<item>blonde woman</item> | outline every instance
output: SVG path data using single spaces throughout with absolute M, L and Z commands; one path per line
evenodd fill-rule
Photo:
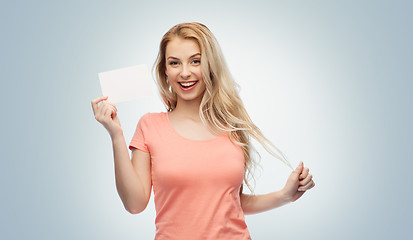
M 116 186 L 120 197 L 127 211 L 133 214 L 141 213 L 147 206 L 153 186 L 156 211 L 156 240 L 187 239 L 251 239 L 243 214 L 254 214 L 275 208 L 296 200 L 315 185 L 308 168 L 304 168 L 301 162 L 290 175 L 283 189 L 264 195 L 246 194 L 242 191 L 243 182 L 252 190 L 247 177 L 255 164 L 251 155 L 252 147 L 250 141 L 251 137 L 255 139 L 277 158 L 289 165 L 283 154 L 265 138 L 249 117 L 238 94 L 235 83 L 231 77 L 217 41 L 208 28 L 200 23 L 183 23 L 173 27 L 163 36 L 155 66 L 156 78 L 161 96 L 167 111 L 159 113 L 147 113 L 139 120 L 136 130 L 129 145 L 132 155 L 130 159 L 115 105 L 107 101 L 104 96 L 91 100 L 95 117 L 108 131 L 112 139 L 114 155 Z

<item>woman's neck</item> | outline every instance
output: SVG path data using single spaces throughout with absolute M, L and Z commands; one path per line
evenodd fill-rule
M 174 114 L 181 116 L 179 117 L 189 118 L 195 121 L 200 121 L 199 109 L 200 105 L 202 99 L 201 98 L 198 100 L 199 99 L 195 100 L 187 101 L 180 99 L 178 99 L 177 104 L 175 109 L 173 110 Z

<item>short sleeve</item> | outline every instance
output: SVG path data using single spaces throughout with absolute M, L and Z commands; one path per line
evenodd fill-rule
M 147 123 L 148 123 L 149 114 L 148 113 L 143 116 L 140 119 L 137 125 L 135 132 L 129 145 L 129 149 L 131 150 L 134 148 L 136 148 L 146 152 L 149 152 L 149 149 L 146 143 L 145 132 L 148 132 L 148 127 Z

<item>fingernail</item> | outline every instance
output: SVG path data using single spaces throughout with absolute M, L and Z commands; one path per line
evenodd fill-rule
M 302 165 L 303 162 L 301 161 L 300 160 L 299 165 Z

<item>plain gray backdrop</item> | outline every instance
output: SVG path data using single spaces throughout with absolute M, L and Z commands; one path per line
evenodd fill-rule
M 162 35 L 176 23 L 197 21 L 206 24 L 216 36 L 222 48 L 232 74 L 240 86 L 240 94 L 253 120 L 261 129 L 287 156 L 294 167 L 301 159 L 310 169 L 317 185 L 296 202 L 264 213 L 245 216 L 252 239 L 405 239 L 412 236 L 413 211 L 411 206 L 412 172 L 412 52 L 412 1 L 213 1 L 0 1 L 0 40 L 1 158 L 0 239 L 153 239 L 155 231 L 155 210 L 152 198 L 147 209 L 141 214 L 131 215 L 124 209 L 115 187 L 112 149 L 109 134 L 94 118 L 90 101 L 101 95 L 97 73 L 138 64 L 153 65 Z M 255 192 L 259 194 L 282 189 L 291 169 L 258 148 L 262 154 L 261 167 L 256 174 Z M 128 145 L 139 119 L 144 113 L 165 111 L 159 97 L 155 96 L 116 105 Z

